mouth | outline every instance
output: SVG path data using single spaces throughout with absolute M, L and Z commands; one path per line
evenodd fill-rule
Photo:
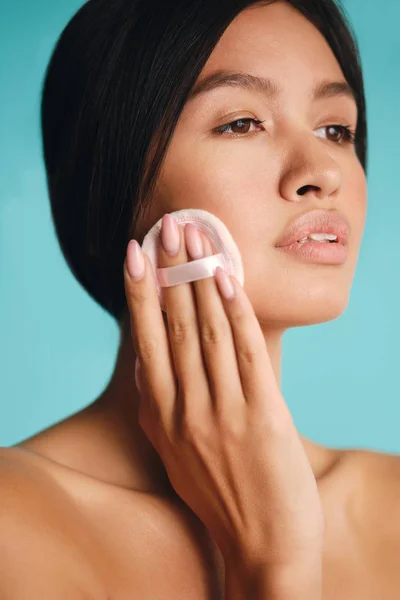
M 276 249 L 297 259 L 303 262 L 318 263 L 328 265 L 336 265 L 346 263 L 348 256 L 348 250 L 347 245 L 342 244 L 339 240 L 332 240 L 316 241 L 308 238 L 306 241 L 296 241 L 283 246 L 277 246 Z
M 347 246 L 350 234 L 350 224 L 346 216 L 338 211 L 313 210 L 304 214 L 291 223 L 284 233 L 276 243 L 276 247 L 280 248 L 289 246 L 295 244 L 306 245 L 318 243 L 322 246 L 327 245 L 335 247 L 337 245 Z
M 308 239 L 307 240 L 300 241 L 302 240 L 297 240 L 296 244 L 297 243 L 302 245 L 303 244 L 311 243 L 324 244 L 336 244 L 340 243 L 339 240 L 328 240 L 319 241 Z

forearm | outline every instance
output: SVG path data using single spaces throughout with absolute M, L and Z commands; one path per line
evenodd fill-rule
M 322 567 L 318 559 L 311 565 L 282 568 L 278 571 L 266 565 L 243 572 L 239 566 L 226 568 L 225 575 L 225 600 L 281 600 L 322 600 Z

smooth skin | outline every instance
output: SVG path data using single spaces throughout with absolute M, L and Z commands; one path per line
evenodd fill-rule
M 137 232 L 137 240 L 164 214 L 187 207 L 207 209 L 227 224 L 242 254 L 245 274 L 244 292 L 251 304 L 264 337 L 272 369 L 280 390 L 282 337 L 287 328 L 329 321 L 340 316 L 346 308 L 362 239 L 366 212 L 366 178 L 353 146 L 340 143 L 339 129 L 333 135 L 328 126 L 336 124 L 356 125 L 357 107 L 349 97 L 337 97 L 313 102 L 309 95 L 316 82 L 343 80 L 343 74 L 325 39 L 312 24 L 285 2 L 243 10 L 227 29 L 200 74 L 200 79 L 215 70 L 241 71 L 274 79 L 283 92 L 273 101 L 254 92 L 226 87 L 201 95 L 186 104 L 170 144 L 150 213 Z M 128 312 L 121 324 L 121 342 L 111 380 L 99 397 L 84 409 L 36 435 L 0 452 L 0 503 L 1 535 L 0 558 L 0 596 L 8 599 L 110 599 L 207 600 L 224 598 L 224 560 L 209 531 L 172 488 L 163 462 L 139 423 L 140 395 L 134 380 L 135 354 Z M 299 435 L 317 484 L 326 522 L 323 555 L 323 600 L 396 600 L 400 586 L 400 518 L 400 457 L 359 449 L 337 449 L 325 447 Z M 338 209 L 345 213 L 351 225 L 348 262 L 340 266 L 306 264 L 279 253 L 273 245 L 291 220 L 313 208 Z M 214 129 L 242 118 L 260 119 L 264 123 L 240 128 L 237 122 L 221 136 Z M 309 185 L 304 194 L 297 193 L 301 187 Z

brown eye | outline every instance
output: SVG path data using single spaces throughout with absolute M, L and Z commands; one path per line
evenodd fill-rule
M 244 119 L 239 119 L 219 127 L 215 131 L 220 134 L 228 133 L 232 133 L 234 136 L 238 136 L 249 133 L 250 125 L 251 122 L 258 124 L 265 122 L 256 119 L 250 118 L 242 118 Z M 230 128 L 231 132 L 227 130 Z
M 330 136 L 331 141 L 333 141 L 337 142 L 341 141 L 341 137 L 343 136 L 343 132 L 339 131 L 339 127 L 337 126 L 327 126 L 328 136 Z
M 342 146 L 346 142 L 350 143 L 354 143 L 355 137 L 355 131 L 351 130 L 349 126 L 339 125 L 329 125 L 319 129 L 327 131 L 327 139 Z
M 233 122 L 231 123 L 233 124 L 232 131 L 234 133 L 247 133 L 250 129 L 250 119 L 240 119 Z

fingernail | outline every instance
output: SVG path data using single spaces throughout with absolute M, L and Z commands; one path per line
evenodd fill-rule
M 218 266 L 215 272 L 215 277 L 217 284 L 219 290 L 222 297 L 228 300 L 233 299 L 235 295 L 235 291 L 232 283 L 229 277 L 226 273 L 222 268 Z
M 214 252 L 209 239 L 205 234 L 204 241 L 204 253 L 206 257 L 211 256 L 212 256 Z
M 127 252 L 126 263 L 128 272 L 132 279 L 136 280 L 140 280 L 144 276 L 145 270 L 145 263 L 142 251 L 140 246 L 137 241 L 133 239 L 129 241 Z
M 196 260 L 202 258 L 204 255 L 202 242 L 200 234 L 197 228 L 191 223 L 187 223 L 185 227 L 185 237 L 187 249 L 189 254 L 191 258 Z
M 177 254 L 179 250 L 180 239 L 178 227 L 177 223 L 171 215 L 167 213 L 163 216 L 162 221 L 161 234 L 162 244 L 165 250 L 168 254 L 172 256 Z

